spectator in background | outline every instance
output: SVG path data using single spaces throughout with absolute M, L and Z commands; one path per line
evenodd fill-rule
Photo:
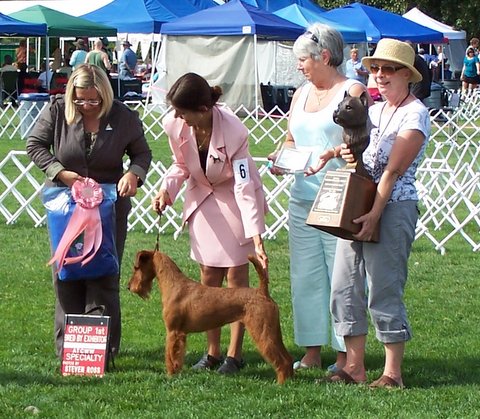
M 130 48 L 131 46 L 130 41 L 123 41 L 122 44 L 124 50 L 119 62 L 119 78 L 122 80 L 126 80 L 131 79 L 135 77 L 135 70 L 137 62 L 137 57 L 134 51 Z
M 109 42 L 107 37 L 103 37 L 101 38 L 102 44 L 102 49 L 107 55 L 110 62 L 111 63 L 113 63 L 114 59 L 112 50 L 109 47 Z
M 411 83 L 410 86 L 410 91 L 417 99 L 423 100 L 429 97 L 431 93 L 431 74 L 426 60 L 422 56 L 422 51 L 424 55 L 424 51 L 421 47 L 415 55 L 414 60 L 414 66 L 416 70 L 420 73 L 422 77 L 420 81 Z M 411 47 L 415 52 L 416 50 L 412 42 L 407 42 Z
M 26 41 L 27 40 L 24 39 L 20 40 L 19 45 L 16 49 L 16 60 L 17 68 L 21 71 L 25 72 L 27 67 L 27 46 Z
M 53 51 L 52 54 L 53 60 L 50 67 L 53 72 L 56 72 L 62 65 L 62 52 L 59 46 L 56 46 Z
M 87 47 L 84 40 L 82 39 L 78 39 L 77 41 L 73 43 L 75 45 L 76 49 L 72 54 L 69 63 L 72 68 L 73 71 L 81 64 L 85 63 L 87 54 Z
M 19 41 L 19 45 L 16 49 L 15 54 L 16 52 L 16 65 L 20 73 L 18 79 L 18 92 L 22 92 L 24 88 L 24 81 L 26 76 L 27 66 L 27 60 L 29 52 L 35 52 L 32 48 L 27 49 L 27 42 L 25 38 Z
M 462 93 L 472 93 L 477 87 L 480 82 L 480 64 L 478 56 L 476 55 L 473 47 L 468 47 L 466 55 L 464 58 L 460 79 L 462 82 Z
M 470 43 L 466 50 L 466 54 L 467 53 L 469 48 L 473 48 L 475 55 L 478 55 L 479 49 L 480 40 L 478 38 L 474 37 L 472 39 L 471 37 Z
M 103 51 L 103 44 L 101 39 L 97 39 L 94 43 L 94 49 L 87 53 L 85 60 L 86 63 L 94 65 L 101 68 L 108 75 L 111 67 L 111 63 L 106 52 Z
M 444 80 L 451 80 L 452 78 L 452 71 L 450 69 L 450 65 L 449 63 L 445 63 L 443 72 Z
M 53 74 L 51 69 L 49 67 L 47 70 L 47 66 L 45 62 L 42 62 L 40 68 L 41 71 L 38 77 L 39 85 L 39 92 L 43 92 L 44 93 L 49 91 L 50 89 L 50 85 L 52 77 Z
M 346 69 L 345 74 L 347 78 L 356 80 L 364 84 L 366 84 L 367 77 L 369 73 L 362 63 L 358 56 L 358 49 L 353 47 L 350 51 L 350 59 L 346 61 Z
M 13 65 L 13 59 L 11 55 L 7 54 L 4 57 L 4 62 L 1 68 L 0 67 L 0 72 L 15 71 L 19 70 L 15 67 L 17 66 Z

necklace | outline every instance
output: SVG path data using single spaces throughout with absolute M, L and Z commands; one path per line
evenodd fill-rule
M 95 143 L 97 139 L 98 132 L 86 132 L 85 135 L 85 144 L 86 154 L 87 158 L 89 158 L 95 145 Z
M 208 147 L 210 138 L 212 132 L 212 128 L 208 130 L 195 130 L 195 134 L 197 145 L 199 151 L 202 151 Z
M 332 82 L 332 83 L 328 89 L 322 91 L 323 94 L 319 94 L 318 92 L 318 88 L 314 85 L 315 89 L 314 90 L 315 95 L 317 99 L 318 106 L 321 107 L 321 104 L 323 100 L 327 97 L 330 91 L 334 85 L 335 83 L 335 78 Z
M 390 117 L 387 122 L 387 123 L 381 132 L 378 138 L 381 138 L 385 132 L 393 118 L 393 117 L 399 108 L 399 106 L 400 108 L 409 96 L 411 94 L 408 92 L 407 94 L 399 104 L 400 105 L 396 106 Z M 387 103 L 388 102 L 385 102 L 382 108 L 379 119 L 378 130 L 380 133 L 381 126 L 381 122 L 384 110 Z

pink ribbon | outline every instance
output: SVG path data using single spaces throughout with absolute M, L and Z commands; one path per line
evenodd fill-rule
M 57 261 L 57 273 L 65 265 L 81 262 L 81 266 L 83 266 L 92 260 L 100 247 L 102 240 L 102 227 L 99 206 L 103 200 L 103 192 L 99 184 L 91 178 L 83 178 L 85 179 L 75 181 L 71 188 L 72 198 L 77 204 L 73 212 L 66 229 L 61 239 L 53 256 L 47 264 L 50 265 Z M 84 234 L 84 240 L 82 254 L 75 257 L 65 257 L 72 244 L 83 232 Z

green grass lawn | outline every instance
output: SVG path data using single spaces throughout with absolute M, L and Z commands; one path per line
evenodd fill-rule
M 0 418 L 26 418 L 34 415 L 27 408 L 34 405 L 39 411 L 35 416 L 41 418 L 381 418 L 478 418 L 480 414 L 480 355 L 478 339 L 480 328 L 480 280 L 479 257 L 460 236 L 449 241 L 446 254 L 442 257 L 425 237 L 415 242 L 410 260 L 410 274 L 405 296 L 414 334 L 412 341 L 408 343 L 403 370 L 406 389 L 402 391 L 370 390 L 364 386 L 353 386 L 316 384 L 315 379 L 325 375 L 325 370 L 302 371 L 284 386 L 276 385 L 274 370 L 262 360 L 248 335 L 244 345 L 245 369 L 235 377 L 220 376 L 214 372 L 198 373 L 188 368 L 204 353 L 205 335 L 199 334 L 189 336 L 185 367 L 181 375 L 171 378 L 165 374 L 164 357 L 165 334 L 157 288 L 146 302 L 126 289 L 136 252 L 141 249 L 153 249 L 156 235 L 135 231 L 128 234 L 121 280 L 123 331 L 121 354 L 115 359 L 116 368 L 103 378 L 61 377 L 59 362 L 54 355 L 53 328 L 54 299 L 50 270 L 45 266 L 50 254 L 46 228 L 33 228 L 30 220 L 22 219 L 14 225 L 0 224 L 0 399 Z M 265 243 L 270 259 L 270 291 L 280 307 L 284 343 L 295 359 L 299 359 L 304 351 L 294 344 L 290 291 L 287 233 L 281 230 L 276 239 Z M 198 268 L 189 258 L 188 238 L 185 234 L 175 241 L 169 233 L 160 237 L 160 247 L 174 259 L 187 275 L 198 279 Z M 370 382 L 382 373 L 383 351 L 371 330 L 368 341 L 366 362 Z M 169 159 L 170 153 L 166 141 L 150 141 L 156 159 Z M 24 149 L 24 141 L 17 140 L 0 141 L 0 160 L 11 149 Z M 264 156 L 275 147 L 270 141 L 251 148 L 254 156 Z M 324 368 L 333 362 L 336 354 L 326 347 L 323 353 Z M 228 328 L 224 328 L 221 345 L 226 349 L 228 342 Z M 252 284 L 257 285 L 256 277 L 252 274 Z
M 426 240 L 416 241 L 410 261 L 410 276 L 406 292 L 407 305 L 414 332 L 414 339 L 408 343 L 404 366 L 404 378 L 407 388 L 403 391 L 373 391 L 363 386 L 327 385 L 315 384 L 315 379 L 325 374 L 324 370 L 303 371 L 284 386 L 277 386 L 273 369 L 263 361 L 248 336 L 244 345 L 246 368 L 236 377 L 220 376 L 214 372 L 204 373 L 193 372 L 189 368 L 203 353 L 205 342 L 204 334 L 191 335 L 188 340 L 187 365 L 181 374 L 173 378 L 166 376 L 163 359 L 165 337 L 158 291 L 155 287 L 151 299 L 144 301 L 126 290 L 136 250 L 153 248 L 156 235 L 133 232 L 128 235 L 123 267 L 121 294 L 123 322 L 122 350 L 115 363 L 117 368 L 103 378 L 61 377 L 52 339 L 54 300 L 50 272 L 45 264 L 49 256 L 47 230 L 20 223 L 13 226 L 0 225 L 2 248 L 0 255 L 0 318 L 2 334 L 0 345 L 0 418 L 22 418 L 31 416 L 23 410 L 31 405 L 40 409 L 39 418 L 201 418 L 205 417 L 342 418 L 438 418 L 477 418 L 480 411 L 480 393 L 478 337 L 480 320 L 478 305 L 480 294 L 478 254 L 471 251 L 463 241 L 457 240 L 445 256 L 439 255 Z M 271 262 L 271 294 L 280 306 L 282 326 L 286 347 L 297 360 L 304 352 L 294 344 L 290 297 L 287 235 L 282 231 L 277 240 L 266 243 Z M 170 235 L 161 235 L 161 249 L 171 255 L 188 275 L 198 278 L 198 269 L 188 256 L 188 240 L 184 234 L 175 242 Z M 372 380 L 382 373 L 382 348 L 370 332 L 367 351 L 368 378 Z M 325 367 L 334 361 L 335 353 L 326 347 L 322 356 Z M 228 343 L 228 329 L 224 329 L 222 340 L 224 349 Z M 252 284 L 258 283 L 253 274 Z

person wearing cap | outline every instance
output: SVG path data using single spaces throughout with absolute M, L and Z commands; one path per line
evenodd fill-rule
M 347 357 L 345 367 L 327 378 L 328 382 L 366 383 L 366 374 L 364 362 L 366 340 L 368 328 L 367 307 L 374 325 L 377 339 L 385 346 L 385 364 L 382 376 L 369 385 L 373 388 L 404 387 L 401 369 L 406 343 L 412 336 L 403 298 L 407 275 L 408 259 L 414 238 L 418 212 L 417 205 L 418 197 L 415 185 L 415 174 L 424 154 L 430 133 L 430 120 L 427 108 L 409 92 L 409 83 L 420 81 L 422 76 L 414 66 L 414 51 L 406 42 L 385 38 L 380 40 L 373 56 L 365 57 L 361 60 L 374 76 L 379 90 L 386 101 L 372 105 L 368 110 L 372 125 L 369 145 L 362 155 L 365 167 L 378 187 L 372 210 L 352 221 L 362 226 L 354 241 L 338 239 L 335 262 L 333 270 L 331 306 L 336 333 L 344 337 Z M 355 160 L 345 143 L 340 154 L 348 164 Z M 378 223 L 380 228 L 380 236 L 378 244 L 370 241 Z
M 76 49 L 72 54 L 69 61 L 69 65 L 71 66 L 73 71 L 81 64 L 85 63 L 85 61 L 87 54 L 87 47 L 85 41 L 82 39 L 78 39 L 77 41 L 72 44 L 76 47 Z
M 137 62 L 137 57 L 134 51 L 130 48 L 131 46 L 130 41 L 123 41 L 122 45 L 124 50 L 120 59 L 119 64 L 119 78 L 122 80 L 126 80 L 131 79 L 135 77 L 135 70 Z

